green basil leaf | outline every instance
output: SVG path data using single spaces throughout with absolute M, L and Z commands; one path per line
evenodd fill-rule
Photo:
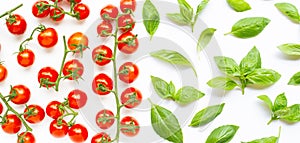
M 277 47 L 282 52 L 285 54 L 293 56 L 300 56 L 300 44 L 288 43 L 286 44 L 284 44 Z
M 222 111 L 225 104 L 226 103 L 223 103 L 219 105 L 209 106 L 207 108 L 203 109 L 195 114 L 189 126 L 196 127 L 204 125 L 212 121 L 218 116 L 220 115 Z
M 251 6 L 244 0 L 227 0 L 227 2 L 231 8 L 235 10 L 237 12 L 241 12 L 246 11 L 251 9 Z
M 188 104 L 201 98 L 205 95 L 205 94 L 198 90 L 193 87 L 189 86 L 185 86 L 183 87 L 177 91 L 176 95 L 173 98 L 175 101 L 176 102 L 180 104 L 184 104 L 182 105 Z
M 187 0 L 178 0 L 179 5 L 180 9 L 181 16 L 182 15 L 185 19 L 187 21 L 192 22 L 193 14 L 193 8 L 185 1 Z
M 210 0 L 202 0 L 201 2 L 197 7 L 196 15 L 195 15 L 194 19 L 194 23 L 196 23 L 199 15 L 202 11 L 207 5 L 209 1 Z
M 167 82 L 160 78 L 159 77 L 151 76 L 151 78 L 152 84 L 156 92 L 160 97 L 164 99 L 171 98 L 172 96 L 169 91 L 169 84 Z
M 239 128 L 238 126 L 232 125 L 226 125 L 224 126 L 219 127 L 215 129 L 214 129 L 208 137 L 206 141 L 206 143 L 226 143 L 230 142 L 236 133 Z
M 221 56 L 217 56 L 215 57 L 214 58 L 215 62 L 217 65 L 220 71 L 221 71 L 226 74 L 230 76 L 236 77 L 240 76 L 240 72 L 239 67 L 235 61 L 234 60 L 234 59 L 227 57 Z
M 279 80 L 281 76 L 280 74 L 273 70 L 269 69 L 257 69 L 255 70 L 246 77 L 249 82 L 249 84 L 253 84 L 263 86 L 268 86 L 273 84 Z
M 288 83 L 288 85 L 299 85 L 300 83 L 300 72 L 298 72 L 294 74 L 290 79 Z
M 295 104 L 289 107 L 287 107 L 287 109 L 286 114 L 280 116 L 279 118 L 285 121 L 293 123 L 298 122 L 300 121 L 300 104 Z M 280 111 L 279 109 L 278 111 Z
M 168 19 L 169 19 L 179 25 L 189 25 L 190 23 L 190 21 L 188 21 L 179 13 L 168 13 L 167 15 Z
M 151 120 L 152 126 L 155 132 L 161 137 L 171 142 L 178 143 L 183 143 L 183 137 L 182 130 L 176 117 L 172 112 L 158 105 L 152 105 L 151 112 Z
M 249 18 L 244 18 L 236 22 L 232 27 L 231 32 L 225 34 L 225 35 L 229 34 L 233 34 L 235 36 L 239 38 L 249 38 L 254 37 L 261 33 L 264 29 L 270 22 L 270 19 L 262 17 L 247 17 Z
M 168 89 L 171 96 L 172 94 L 172 96 L 176 94 L 176 90 L 175 86 L 171 80 L 168 87 L 170 87 Z
M 229 78 L 225 77 L 216 77 L 214 78 L 207 82 L 207 83 L 210 87 L 215 88 L 227 90 L 231 90 L 235 88 L 235 87 L 239 85 L 234 81 Z
M 253 47 L 248 53 L 242 60 L 240 63 L 240 69 L 244 76 L 245 75 L 246 75 L 252 72 L 256 69 L 262 68 L 261 67 L 261 60 L 260 53 L 256 47 Z
M 268 96 L 264 95 L 259 96 L 257 97 L 264 102 L 265 103 L 266 103 L 270 110 L 273 110 L 273 105 L 271 100 Z
M 281 13 L 285 15 L 292 21 L 296 23 L 300 23 L 300 19 L 299 19 L 300 17 L 298 11 L 298 9 L 293 5 L 289 3 L 276 3 L 275 6 Z
M 208 28 L 204 30 L 203 30 L 198 40 L 197 47 L 197 51 L 199 52 L 205 48 L 209 43 L 211 40 L 213 36 L 215 31 L 217 30 L 213 28 Z
M 278 137 L 272 136 L 270 137 L 269 137 L 258 139 L 248 142 L 240 142 L 243 143 L 277 143 Z
M 283 94 L 278 95 L 275 100 L 274 102 L 273 111 L 276 111 L 287 107 L 287 99 L 285 95 L 285 93 L 281 93 Z
M 152 37 L 158 28 L 158 27 L 160 23 L 160 17 L 159 13 L 156 8 L 150 0 L 146 0 L 143 6 L 143 22 L 146 29 L 149 34 L 150 34 L 151 38 L 152 38 Z

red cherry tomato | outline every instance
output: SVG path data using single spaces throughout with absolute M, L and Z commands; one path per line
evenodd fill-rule
M 39 1 L 35 2 L 33 6 L 32 7 L 32 13 L 35 17 L 39 18 L 43 18 L 48 16 L 50 12 L 50 10 L 49 6 L 45 6 L 50 3 L 46 2 L 48 1 L 41 0 L 43 1 Z
M 139 45 L 139 43 L 137 38 L 136 36 L 138 35 L 134 35 L 130 32 L 126 32 L 119 36 L 118 41 L 121 41 L 118 44 L 118 49 L 122 52 L 126 54 L 130 54 L 134 53 L 137 49 Z
M 72 1 L 76 3 L 80 3 L 82 1 L 80 0 L 67 0 L 68 2 Z
M 71 50 L 76 50 L 76 52 L 80 52 L 79 46 L 80 47 L 82 47 L 82 50 L 86 50 L 84 49 L 88 48 L 88 37 L 82 33 L 80 32 L 76 32 L 74 33 L 69 37 L 68 42 L 68 48 Z
M 113 19 L 115 19 L 118 15 L 119 11 L 118 13 L 118 8 L 116 6 L 109 4 L 111 5 L 108 5 L 101 9 L 100 13 L 100 17 L 101 16 L 103 20 L 108 21 L 113 21 Z
M 113 82 L 111 78 L 105 74 L 103 73 L 101 73 L 94 77 L 92 85 L 92 88 L 95 93 L 99 95 L 106 95 L 110 93 L 110 90 L 114 89 L 113 88 Z
M 112 61 L 108 59 L 112 58 L 112 50 L 108 47 L 104 45 L 101 45 L 97 47 L 92 51 L 92 56 L 93 60 L 97 65 L 102 66 L 103 66 L 111 62 Z
M 140 91 L 133 87 L 131 87 L 126 89 L 122 92 L 121 97 L 121 103 L 127 108 L 133 108 L 137 106 L 141 103 L 142 99 L 142 95 Z
M 89 8 L 86 4 L 80 3 L 79 3 L 75 5 L 74 8 L 74 13 L 78 13 L 79 14 L 77 18 L 78 20 L 82 20 L 87 18 L 88 17 L 90 13 L 90 9 Z
M 81 77 L 84 71 L 84 68 L 82 63 L 76 59 L 71 59 L 73 60 L 68 61 L 65 63 L 62 72 L 63 70 L 63 75 L 68 77 L 69 80 L 76 80 Z
M 28 49 L 24 49 L 23 51 L 19 52 L 17 56 L 17 60 L 19 64 L 20 65 L 24 67 L 26 67 L 30 66 L 34 63 L 35 59 L 35 55 L 32 50 Z
M 48 83 L 49 84 L 42 83 L 45 81 L 51 82 L 55 83 L 58 77 L 58 72 L 54 69 L 51 67 L 45 67 L 41 69 L 38 74 L 38 80 L 40 84 L 44 87 L 52 87 L 56 84 Z
M 59 7 L 60 8 L 51 8 L 50 11 L 50 19 L 52 19 L 54 21 L 62 21 L 63 20 L 65 15 L 62 11 L 63 11 L 63 8 Z
M 54 46 L 55 46 L 58 41 L 58 35 L 55 29 L 51 28 L 47 28 L 41 32 L 38 36 L 38 41 L 41 46 L 45 48 L 50 48 Z
M 74 89 L 76 90 L 72 90 L 68 95 L 69 106 L 74 109 L 78 109 L 83 107 L 86 104 L 87 100 L 87 96 L 85 92 L 78 89 Z
M 110 33 L 111 34 L 112 32 L 112 28 L 113 30 L 112 25 L 112 24 L 106 21 L 102 21 L 97 27 L 97 32 L 99 36 L 104 37 L 108 37 Z
M 43 120 L 45 116 L 45 112 L 43 108 L 38 105 L 29 105 L 24 111 L 24 119 L 28 122 L 34 124 L 39 123 Z
M 118 24 L 119 28 L 121 31 L 121 32 L 125 32 L 130 31 L 135 27 L 135 23 L 134 19 L 131 14 L 126 14 L 121 16 L 120 16 L 118 20 Z
M 2 114 L 3 110 L 3 106 L 1 102 L 0 103 L 0 114 Z
M 50 0 L 53 2 L 57 2 L 55 1 L 60 2 L 63 0 Z
M 54 119 L 56 119 L 61 116 L 61 115 L 65 112 L 58 107 L 62 106 L 61 103 L 61 102 L 56 101 L 52 101 L 47 105 L 46 110 L 46 114 L 50 117 Z
M 127 83 L 131 83 L 136 80 L 136 79 L 138 76 L 139 72 L 138 68 L 134 63 L 130 62 L 128 62 L 124 63 L 124 64 L 120 66 L 119 71 L 119 79 L 124 82 Z
M 30 92 L 29 88 L 24 85 L 17 85 L 13 86 L 10 92 L 11 95 L 15 95 L 13 96 L 15 97 L 10 100 L 15 104 L 19 105 L 21 104 L 25 104 L 29 101 L 31 94 L 31 92 Z
M 18 138 L 17 143 L 35 143 L 36 142 L 35 139 L 34 135 L 30 132 L 22 132 L 22 133 L 18 135 Z
M 10 134 L 14 134 L 20 131 L 21 127 L 22 127 L 22 123 L 21 121 L 16 115 L 12 114 L 7 114 L 6 118 L 6 122 L 1 125 L 3 126 L 1 126 L 4 132 Z
M 100 111 L 99 111 L 96 116 L 96 124 L 97 124 L 99 128 L 103 129 L 107 129 L 111 127 L 114 123 L 115 119 L 113 112 L 109 110 L 105 109 L 104 109 Z
M 66 121 L 62 120 L 60 122 L 57 120 L 53 120 L 50 124 L 49 129 L 50 133 L 53 137 L 60 138 L 65 137 L 67 134 L 69 129 L 68 127 L 68 123 L 67 125 Z
M 80 124 L 76 124 L 72 126 L 69 130 L 68 135 L 69 133 L 69 138 L 74 142 L 82 142 L 86 141 L 86 140 L 88 137 L 88 132 L 85 126 L 84 126 Z
M 14 14 L 10 16 L 9 17 L 6 21 L 6 25 L 10 33 L 17 35 L 19 35 L 23 34 L 26 30 L 27 26 L 27 22 L 25 20 L 22 16 L 17 14 Z
M 92 143 L 106 143 L 111 142 L 111 139 L 109 135 L 103 132 L 99 133 L 92 137 L 91 142 Z
M 135 11 L 136 7 L 136 0 L 121 0 L 120 3 L 120 8 L 123 13 L 127 13 L 128 10 Z
M 6 67 L 4 66 L 0 63 L 0 82 L 3 82 L 7 77 L 8 72 Z
M 130 137 L 136 136 L 139 132 L 140 128 L 138 121 L 134 118 L 130 116 L 125 116 L 127 117 L 122 118 L 120 122 L 121 126 L 121 129 L 120 129 L 123 134 Z

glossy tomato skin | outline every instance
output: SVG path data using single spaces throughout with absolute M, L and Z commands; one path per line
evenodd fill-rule
M 86 47 L 82 49 L 85 50 L 88 46 L 89 41 L 87 36 L 81 32 L 76 32 L 72 34 L 69 38 L 67 44 L 68 42 L 68 46 L 69 50 L 78 50 L 75 52 L 80 52 L 77 48 L 77 46 L 81 46 Z
M 129 126 L 128 125 L 132 127 L 130 128 L 122 127 L 120 128 L 122 129 L 120 129 L 123 134 L 130 137 L 136 136 L 139 132 L 140 129 L 138 121 L 133 117 L 129 116 L 124 116 L 126 117 L 122 118 L 120 122 L 121 126 L 127 126 L 125 125 Z M 134 128 L 133 130 L 132 128 L 133 126 Z
M 97 27 L 97 32 L 99 36 L 104 37 L 108 37 L 110 33 L 111 34 L 113 29 L 112 26 L 112 24 L 111 23 L 106 21 L 102 21 Z
M 42 84 L 43 87 L 52 87 L 56 84 L 50 84 L 46 85 L 41 83 L 42 79 L 44 80 L 48 80 L 50 82 L 56 82 L 56 81 L 58 77 L 58 72 L 54 69 L 51 67 L 45 67 L 41 69 L 38 73 L 38 80 L 40 84 Z
M 4 132 L 10 134 L 14 134 L 20 131 L 21 127 L 22 127 L 22 123 L 21 121 L 16 115 L 12 114 L 7 114 L 6 118 L 6 122 L 1 125 L 3 126 L 1 126 Z
M 82 2 L 80 1 L 82 0 L 73 0 L 74 1 L 72 2 L 78 3 Z M 68 2 L 73 1 L 71 0 L 67 0 Z
M 77 59 L 73 59 L 69 61 L 67 61 L 64 65 L 63 70 L 63 74 L 64 76 L 68 76 L 68 79 L 71 80 L 76 80 L 81 77 L 84 71 L 84 67 L 82 63 L 78 60 Z
M 100 89 L 99 88 L 99 87 L 103 87 L 107 89 L 108 90 L 112 90 L 113 88 L 113 82 L 111 78 L 105 74 L 103 73 L 102 73 L 98 74 L 98 75 L 94 77 L 92 85 L 92 88 L 95 93 L 99 95 L 106 95 L 110 93 L 110 91 L 103 91 Z
M 61 7 L 57 8 L 51 8 L 50 11 L 50 19 L 54 20 L 52 21 L 58 21 L 56 22 L 61 21 L 64 19 L 65 15 L 62 11 L 63 11 L 63 8 Z
M 60 105 L 61 107 L 61 102 L 57 101 L 52 101 L 49 103 L 48 104 L 46 108 L 46 114 L 50 117 L 54 119 L 56 119 L 62 115 L 63 115 L 64 111 L 59 108 Z
M 68 94 L 68 96 L 69 106 L 74 109 L 79 109 L 83 107 L 86 103 L 88 98 L 87 97 L 86 93 L 84 91 L 77 89 L 73 90 Z
M 0 114 L 2 114 L 3 110 L 3 106 L 1 102 L 0 103 Z
M 77 3 L 74 7 L 74 11 L 75 13 L 79 13 L 79 17 L 77 17 L 78 20 L 82 20 L 87 18 L 89 16 L 90 12 L 90 11 L 89 7 L 85 4 L 81 3 Z
M 118 20 L 119 31 L 120 29 L 122 33 L 130 31 L 135 27 L 135 21 L 132 15 L 130 14 L 127 14 L 120 16 Z
M 10 16 L 6 21 L 6 25 L 10 33 L 17 35 L 25 34 L 23 33 L 25 32 L 27 27 L 27 23 L 23 17 L 21 15 L 17 14 L 14 14 Z
M 97 124 L 99 128 L 103 129 L 107 129 L 111 127 L 114 123 L 115 119 L 114 114 L 111 110 L 106 109 L 102 109 L 104 110 L 101 110 L 97 113 L 96 118 L 96 124 Z
M 30 132 L 22 132 L 19 136 L 18 134 L 18 138 L 17 143 L 35 143 L 36 141 L 34 135 Z
M 0 64 L 0 82 L 3 82 L 7 77 L 8 72 L 6 67 L 4 65 Z
M 50 133 L 53 137 L 60 138 L 61 138 L 66 136 L 69 130 L 68 125 L 66 121 L 62 120 L 60 124 L 59 124 L 58 120 L 53 120 L 50 124 L 49 129 Z
M 55 1 L 60 2 L 63 0 L 50 0 L 53 2 L 57 2 Z
M 112 58 L 113 54 L 111 49 L 108 47 L 104 45 L 101 45 L 95 48 L 94 49 L 92 52 L 92 56 L 93 60 L 97 65 L 102 66 L 106 65 L 112 61 L 108 59 L 104 59 L 100 56 L 103 56 L 105 58 Z
M 48 6 L 44 6 L 42 12 L 41 10 L 40 12 L 38 7 L 41 7 L 43 5 L 49 4 L 47 1 L 43 0 L 41 1 L 39 1 L 35 2 L 33 6 L 32 7 L 32 13 L 35 17 L 40 18 L 44 18 L 48 16 L 50 12 L 50 8 Z
M 28 122 L 32 124 L 40 123 L 44 118 L 45 116 L 45 112 L 43 108 L 38 105 L 29 105 L 24 111 L 24 119 Z
M 118 41 L 121 41 L 118 44 L 118 49 L 122 52 L 126 54 L 131 54 L 133 53 L 138 49 L 139 43 L 137 38 L 136 35 L 135 35 L 130 32 L 125 32 L 127 33 L 124 33 L 118 37 Z
M 124 63 L 124 64 L 120 66 L 119 71 L 119 79 L 124 82 L 126 83 L 130 83 L 134 82 L 137 78 L 139 74 L 139 71 L 137 65 L 133 64 L 135 63 L 129 62 L 128 62 Z
M 47 28 L 41 32 L 38 36 L 38 41 L 41 46 L 45 48 L 50 48 L 56 45 L 58 41 L 58 35 L 55 29 L 51 28 Z
M 29 88 L 24 85 L 16 85 L 14 86 L 13 86 L 10 92 L 10 94 L 14 94 L 15 92 L 16 96 L 15 97 L 10 100 L 15 104 L 19 105 L 22 104 L 26 104 L 29 100 L 31 96 L 31 93 Z
M 115 6 L 110 4 L 101 9 L 100 13 L 100 17 L 101 16 L 103 20 L 108 21 L 113 21 L 113 19 L 115 19 L 118 15 L 119 11 L 118 13 L 118 8 Z
M 92 137 L 91 142 L 92 143 L 104 143 L 111 142 L 111 139 L 109 135 L 103 132 L 101 132 Z
M 80 124 L 76 124 L 72 126 L 69 130 L 68 134 L 70 139 L 74 142 L 83 142 L 87 140 L 88 136 L 88 131 L 85 126 L 84 126 Z
M 121 97 L 121 103 L 127 108 L 133 108 L 139 105 L 142 101 L 142 96 L 141 92 L 137 89 L 133 87 L 130 87 L 126 89 L 122 92 Z
M 17 56 L 17 60 L 19 64 L 20 65 L 24 67 L 28 67 L 32 65 L 33 65 L 33 64 L 35 60 L 35 55 L 32 50 L 28 49 L 24 49 L 23 51 L 19 52 Z
M 136 7 L 136 0 L 121 0 L 120 3 L 120 8 L 123 13 L 127 13 L 128 10 L 135 11 Z

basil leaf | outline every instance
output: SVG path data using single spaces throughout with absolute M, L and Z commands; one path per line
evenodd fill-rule
M 170 81 L 168 88 L 170 95 L 173 95 L 171 96 L 175 95 L 176 91 L 175 85 L 174 85 L 172 81 Z
M 216 77 L 214 78 L 207 82 L 207 83 L 210 87 L 215 88 L 227 90 L 231 90 L 235 88 L 238 84 L 234 81 L 229 78 L 225 77 Z
M 158 77 L 151 76 L 151 78 L 152 84 L 156 92 L 160 97 L 164 99 L 172 97 L 172 96 L 169 91 L 169 84 L 165 81 L 162 79 Z
M 248 142 L 240 142 L 243 143 L 277 143 L 278 137 L 272 136 L 270 137 L 269 137 L 258 139 Z
M 209 106 L 207 108 L 203 109 L 195 114 L 189 126 L 196 127 L 204 125 L 212 121 L 218 116 L 220 115 L 222 111 L 225 104 L 226 103 L 223 103 L 219 105 Z
M 293 56 L 300 56 L 300 44 L 288 43 L 286 44 L 284 44 L 277 47 L 282 52 L 285 54 Z
M 172 21 L 179 25 L 188 25 L 191 23 L 185 19 L 180 13 L 169 13 L 168 15 L 167 13 L 167 17 Z
M 193 14 L 193 8 L 185 1 L 187 0 L 178 0 L 178 1 L 180 8 L 180 12 L 182 16 L 186 19 L 186 21 L 192 22 Z
M 263 86 L 268 86 L 273 84 L 279 80 L 281 76 L 280 74 L 273 70 L 269 69 L 257 69 L 251 73 L 246 77 L 251 85 L 252 84 Z
M 155 132 L 161 137 L 171 142 L 178 143 L 183 143 L 183 136 L 181 128 L 177 119 L 175 115 L 170 111 L 158 105 L 152 105 L 151 112 L 151 120 L 152 126 Z
M 297 72 L 297 73 L 293 75 L 290 79 L 288 83 L 288 85 L 299 85 L 300 83 L 300 72 Z
M 236 22 L 232 27 L 231 32 L 225 34 L 225 35 L 229 34 L 233 34 L 235 36 L 239 38 L 249 38 L 254 37 L 261 33 L 264 29 L 270 22 L 270 19 L 262 17 L 247 17 L 249 18 L 244 18 Z
M 281 13 L 285 15 L 292 21 L 296 23 L 300 23 L 300 19 L 299 19 L 300 17 L 298 11 L 298 9 L 293 5 L 289 3 L 276 3 L 275 6 Z
M 295 123 L 295 122 L 299 122 L 300 120 L 300 104 L 295 104 L 289 107 L 287 107 L 286 114 L 280 116 L 279 118 L 285 121 Z M 279 109 L 278 111 L 280 111 Z
M 278 95 L 275 100 L 274 102 L 273 111 L 276 111 L 287 107 L 287 99 L 284 93 L 283 93 L 279 95 Z
M 242 0 L 227 0 L 227 2 L 231 8 L 235 10 L 237 12 L 241 12 L 246 11 L 251 9 L 251 7 L 246 1 Z
M 158 27 L 160 23 L 160 18 L 159 13 L 156 8 L 150 0 L 146 0 L 143 6 L 143 22 L 146 29 L 149 34 L 150 34 L 151 38 L 152 38 L 152 37 L 158 28 Z
M 226 143 L 230 142 L 236 133 L 239 128 L 238 126 L 232 125 L 226 125 L 224 126 L 219 127 L 215 129 L 214 129 L 208 137 L 206 141 L 206 143 Z
M 199 52 L 205 48 L 209 43 L 210 42 L 212 37 L 213 37 L 214 33 L 216 30 L 217 29 L 212 28 L 208 28 L 203 31 L 202 32 L 198 40 L 197 47 L 197 51 Z
M 273 110 L 273 105 L 271 100 L 268 96 L 264 95 L 260 95 L 262 96 L 258 96 L 258 98 L 268 105 L 269 109 L 272 110 Z
M 240 76 L 239 66 L 237 64 L 232 58 L 221 56 L 218 56 L 214 57 L 215 62 L 217 65 L 220 71 L 221 71 L 226 74 L 230 76 L 236 77 Z
M 197 7 L 196 16 L 195 14 L 194 21 L 194 25 L 196 23 L 199 15 L 202 11 L 207 5 L 209 1 L 210 0 L 202 0 L 201 2 Z
M 261 59 L 260 54 L 257 48 L 255 47 L 254 46 L 242 60 L 240 63 L 240 69 L 244 76 L 245 75 L 246 75 L 250 73 L 256 69 L 262 68 L 261 67 Z
M 173 98 L 175 101 L 176 102 L 180 104 L 184 104 L 182 105 L 188 104 L 201 98 L 205 95 L 205 94 L 198 90 L 193 87 L 189 86 L 185 86 L 183 87 L 177 91 L 176 95 Z

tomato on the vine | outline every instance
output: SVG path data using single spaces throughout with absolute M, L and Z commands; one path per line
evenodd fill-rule
M 49 103 L 48 104 L 46 108 L 46 114 L 50 117 L 54 119 L 56 119 L 62 115 L 63 115 L 64 111 L 61 109 L 60 108 L 61 105 L 62 107 L 61 102 L 57 101 L 52 101 Z
M 104 45 L 101 45 L 95 48 L 94 49 L 92 52 L 92 56 L 93 60 L 97 65 L 102 66 L 103 66 L 111 62 L 111 60 L 109 59 L 111 59 L 113 55 L 111 54 L 113 54 L 111 49 L 108 47 Z
M 126 14 L 121 16 L 120 16 L 118 20 L 118 24 L 119 28 L 121 31 L 121 32 L 125 32 L 130 31 L 135 27 L 135 22 L 133 16 L 130 14 Z
M 94 77 L 92 85 L 92 88 L 95 93 L 99 95 L 106 95 L 110 93 L 110 92 L 113 88 L 113 82 L 111 78 L 105 74 L 103 73 L 102 73 L 98 74 L 98 75 Z
M 76 32 L 74 33 L 69 37 L 68 42 L 68 46 L 69 50 L 75 50 L 76 52 L 80 52 L 81 49 L 84 50 L 88 48 L 88 37 L 81 32 Z
M 63 75 L 67 77 L 67 79 L 72 80 L 76 80 L 81 77 L 84 71 L 84 69 L 83 65 L 80 61 L 76 59 L 72 59 L 72 60 L 66 62 L 63 67 Z
M 39 18 L 43 18 L 48 16 L 50 12 L 50 10 L 49 6 L 44 6 L 49 4 L 47 1 L 43 0 L 41 1 L 38 1 L 35 3 L 34 4 L 32 7 L 32 13 L 35 17 Z
M 53 2 L 57 2 L 55 1 L 60 2 L 63 0 L 50 0 Z
M 67 0 L 68 2 L 72 1 L 76 3 L 80 3 L 82 1 L 80 0 Z
M 101 132 L 97 134 L 92 137 L 91 142 L 92 143 L 106 143 L 111 142 L 111 139 L 109 135 L 104 132 Z
M 131 62 L 128 62 L 124 63 L 124 64 L 120 66 L 119 71 L 119 79 L 124 82 L 127 83 L 131 83 L 136 80 L 139 74 L 139 71 L 137 65 L 135 65 L 135 64 Z
M 99 128 L 103 129 L 107 129 L 111 127 L 114 123 L 115 119 L 114 115 L 112 111 L 107 109 L 102 109 L 104 110 L 99 111 L 96 116 L 96 124 L 97 124 Z
M 118 49 L 122 52 L 126 54 L 130 54 L 134 53 L 137 49 L 139 45 L 138 38 L 137 40 L 137 35 L 135 35 L 130 32 L 125 32 L 127 33 L 124 33 L 118 37 L 118 41 L 119 41 L 118 45 Z
M 121 103 L 127 108 L 133 108 L 137 106 L 141 103 L 142 99 L 142 95 L 140 91 L 137 89 L 133 87 L 130 87 L 126 89 L 122 92 L 120 99 L 121 97 Z
M 111 23 L 106 21 L 102 21 L 97 27 L 97 32 L 99 36 L 103 37 L 107 37 L 112 33 L 113 27 L 112 29 L 112 25 Z
M 24 49 L 24 50 L 19 52 L 17 56 L 17 60 L 19 64 L 20 65 L 24 67 L 26 67 L 30 66 L 34 63 L 35 59 L 35 55 L 32 50 L 28 49 Z
M 101 16 L 103 20 L 108 21 L 113 21 L 113 19 L 115 19 L 118 15 L 119 11 L 118 13 L 118 8 L 115 6 L 110 4 L 101 9 L 100 13 L 100 17 Z
M 1 61 L 0 64 L 0 82 L 4 81 L 7 77 L 8 72 L 6 67 L 5 66 L 1 64 Z
M 36 141 L 34 135 L 30 132 L 22 132 L 22 133 L 18 135 L 18 138 L 17 143 L 35 143 Z
M 29 107 L 28 105 L 24 111 L 24 119 L 28 122 L 34 124 L 39 123 L 43 120 L 45 116 L 45 112 L 43 108 L 38 105 L 29 105 Z
M 4 132 L 10 134 L 14 134 L 20 131 L 20 130 L 22 126 L 22 122 L 21 121 L 16 115 L 12 114 L 7 114 L 7 117 L 6 115 L 5 120 L 6 122 L 1 125 L 3 126 L 1 126 Z
M 62 138 L 62 137 L 66 136 L 69 130 L 69 128 L 67 122 L 63 120 L 59 121 L 60 120 L 53 120 L 50 124 L 49 128 L 50 134 L 54 137 L 58 138 Z
M 63 13 L 63 8 L 61 7 L 57 8 L 51 8 L 50 11 L 50 19 L 52 19 L 54 21 L 62 21 L 64 19 L 65 13 Z
M 123 13 L 127 13 L 128 10 L 135 11 L 136 7 L 136 0 L 121 0 L 120 3 L 120 8 Z
M 123 134 L 127 136 L 132 137 L 138 134 L 140 129 L 139 123 L 138 122 L 135 118 L 130 116 L 125 116 L 127 117 L 122 118 L 120 122 L 121 126 L 121 129 L 120 129 Z
M 85 126 L 84 126 L 80 124 L 76 124 L 72 126 L 69 130 L 68 135 L 69 133 L 69 138 L 74 142 L 82 142 L 86 141 L 86 140 L 88 137 L 88 131 Z
M 85 4 L 81 3 L 77 3 L 74 7 L 74 13 L 78 13 L 78 15 L 77 19 L 80 20 L 86 19 L 89 15 L 90 14 L 90 10 L 88 6 Z
M 54 86 L 56 81 L 58 77 L 58 72 L 54 69 L 51 67 L 45 67 L 41 69 L 38 73 L 38 82 L 39 82 L 41 86 L 49 88 L 49 87 L 53 87 Z M 49 83 L 50 82 L 52 83 Z
M 86 104 L 87 100 L 87 96 L 85 92 L 81 90 L 77 89 L 73 90 L 68 94 L 68 96 L 69 106 L 74 109 L 78 109 L 83 107 Z
M 6 25 L 10 33 L 17 35 L 19 35 L 23 34 L 26 30 L 27 26 L 27 22 L 25 20 L 21 15 L 17 14 L 12 14 L 14 15 L 10 15 L 8 19 L 6 21 Z
M 50 48 L 54 46 L 55 46 L 58 41 L 58 35 L 55 29 L 51 28 L 46 28 L 45 30 L 41 31 L 39 35 L 38 36 L 38 41 L 41 46 L 45 48 Z
M 1 102 L 0 103 L 0 114 L 2 114 L 3 110 L 3 106 Z
M 29 88 L 24 85 L 16 85 L 12 87 L 10 92 L 10 96 L 11 94 L 13 98 L 12 97 L 11 102 L 13 102 L 13 103 L 18 105 L 27 103 L 29 101 L 31 94 L 30 90 L 29 89 Z

